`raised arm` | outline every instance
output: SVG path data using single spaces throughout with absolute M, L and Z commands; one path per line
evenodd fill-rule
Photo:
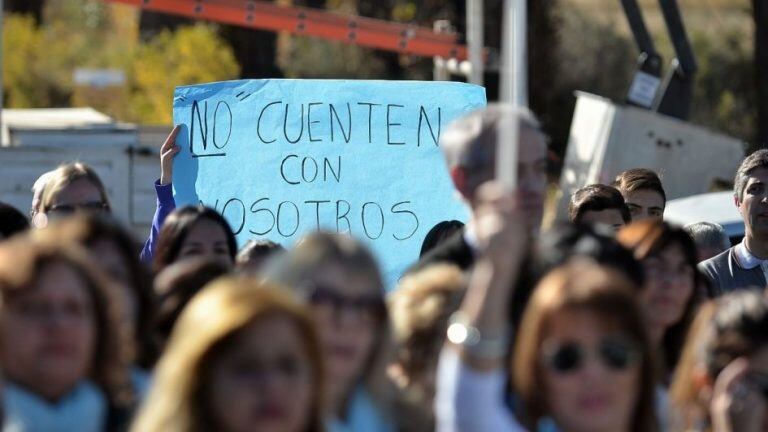
M 180 149 L 176 143 L 176 139 L 181 127 L 177 125 L 171 132 L 161 147 L 160 152 L 161 174 L 159 179 L 154 184 L 157 196 L 156 208 L 150 233 L 140 254 L 140 259 L 147 264 L 151 264 L 154 254 L 160 229 L 167 216 L 175 209 L 175 202 L 173 197 L 172 188 L 173 159 Z
M 505 391 L 508 374 L 503 364 L 510 349 L 510 327 L 509 306 L 513 291 L 527 247 L 527 233 L 514 196 L 503 193 L 498 185 L 492 183 L 483 186 L 480 192 L 482 203 L 475 212 L 474 227 L 484 252 L 475 266 L 465 298 L 459 311 L 452 317 L 448 332 L 449 341 L 441 355 L 438 373 L 436 411 L 439 431 L 488 431 L 514 432 L 523 430 L 505 403 Z

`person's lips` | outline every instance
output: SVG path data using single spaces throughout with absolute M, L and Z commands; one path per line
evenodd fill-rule
M 610 397 L 606 394 L 601 393 L 599 394 L 590 394 L 581 396 L 578 400 L 578 405 L 580 409 L 586 414 L 595 413 L 600 412 L 605 410 L 609 407 L 610 401 Z
M 351 361 L 356 357 L 357 353 L 357 349 L 351 346 L 347 345 L 340 344 L 330 345 L 329 350 L 331 355 L 336 358 L 342 359 L 345 361 Z
M 280 404 L 274 403 L 267 403 L 258 407 L 255 413 L 258 420 L 265 421 L 269 421 L 282 420 L 288 418 L 288 413 L 286 409 Z
M 53 356 L 60 357 L 66 357 L 74 355 L 75 351 L 75 347 L 69 344 L 59 343 L 50 343 L 43 346 L 41 351 L 43 355 Z

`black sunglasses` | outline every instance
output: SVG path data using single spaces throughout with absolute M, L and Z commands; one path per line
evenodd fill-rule
M 386 305 L 382 297 L 376 296 L 371 296 L 352 298 L 342 295 L 335 289 L 331 287 L 315 284 L 309 286 L 309 300 L 312 304 L 319 305 L 328 305 L 332 307 L 336 313 L 343 311 L 354 312 L 367 318 L 378 320 L 382 320 L 387 315 Z
M 616 370 L 624 370 L 634 365 L 640 359 L 640 353 L 633 343 L 623 338 L 605 338 L 597 346 L 589 350 L 581 344 L 572 342 L 562 343 L 545 343 L 542 351 L 544 363 L 552 370 L 559 373 L 568 373 L 576 371 L 583 367 L 588 356 L 596 354 L 604 366 Z

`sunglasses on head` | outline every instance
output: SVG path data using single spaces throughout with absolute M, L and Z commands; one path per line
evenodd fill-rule
M 640 353 L 632 342 L 623 338 L 606 338 L 599 342 L 596 347 L 588 348 L 581 344 L 573 342 L 558 343 L 550 342 L 545 342 L 543 349 L 543 360 L 548 368 L 558 373 L 570 373 L 581 369 L 585 365 L 587 357 L 596 356 L 604 366 L 614 370 L 624 370 L 634 365 L 640 358 Z
M 386 315 L 386 306 L 383 299 L 377 296 L 364 296 L 353 298 L 340 294 L 337 289 L 327 286 L 312 284 L 309 293 L 309 299 L 312 304 L 319 305 L 330 305 L 336 312 L 345 311 L 356 312 L 370 318 L 377 319 L 383 319 Z

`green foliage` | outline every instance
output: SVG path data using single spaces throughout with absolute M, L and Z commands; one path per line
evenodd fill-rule
M 746 141 L 754 140 L 757 132 L 756 127 L 755 72 L 753 64 L 753 46 L 751 38 L 741 28 L 732 28 L 716 35 L 708 33 L 698 33 L 693 35 L 692 39 L 694 50 L 697 55 L 699 70 L 697 74 L 692 109 L 692 121 L 719 130 Z
M 5 106 L 21 108 L 78 106 L 88 105 L 123 120 L 166 124 L 171 122 L 171 105 L 173 89 L 177 85 L 232 79 L 239 76 L 239 66 L 229 45 L 217 34 L 215 26 L 200 24 L 164 33 L 146 43 L 139 42 L 136 9 L 123 6 L 111 6 L 99 0 L 47 1 L 42 25 L 38 28 L 31 17 L 9 14 L 4 16 L 3 39 L 3 79 L 5 86 Z M 98 89 L 76 87 L 73 82 L 73 74 L 76 68 L 103 68 L 123 70 L 128 81 L 120 88 Z
M 189 27 L 182 27 L 174 32 L 165 31 L 148 43 L 139 47 L 133 63 L 132 76 L 135 89 L 131 102 L 134 111 L 132 116 L 140 122 L 166 124 L 172 121 L 171 102 L 175 86 L 204 82 L 217 81 L 237 78 L 239 74 L 239 66 L 230 47 L 219 37 L 211 26 L 199 24 Z
M 42 51 L 43 41 L 41 35 L 35 27 L 34 19 L 30 16 L 7 16 L 4 22 L 3 53 L 3 76 L 5 105 L 11 107 L 18 107 L 22 108 L 38 106 L 46 106 L 50 104 L 50 99 L 46 88 L 39 78 L 39 73 L 37 69 Z

